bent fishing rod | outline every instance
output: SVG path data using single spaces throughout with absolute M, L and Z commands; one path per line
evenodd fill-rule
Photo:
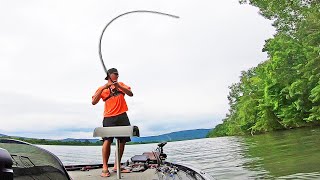
M 150 13 L 162 15 L 174 18 L 180 18 L 177 16 L 165 13 L 155 11 L 143 10 L 136 10 L 134 11 L 130 11 L 119 15 L 111 20 L 104 28 L 100 37 L 99 46 L 99 55 L 101 62 L 102 65 L 105 72 L 106 72 L 107 76 L 111 76 L 110 75 L 108 72 L 108 70 L 106 66 L 105 65 L 102 55 L 101 45 L 102 43 L 102 39 L 105 31 L 110 24 L 117 19 L 125 15 L 131 14 L 134 13 Z

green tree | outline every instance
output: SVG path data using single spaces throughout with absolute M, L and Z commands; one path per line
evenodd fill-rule
M 292 128 L 320 124 L 320 20 L 320 1 L 318 0 L 253 0 L 240 0 L 240 3 L 248 3 L 259 8 L 260 14 L 266 18 L 274 21 L 273 25 L 277 31 L 273 38 L 267 40 L 263 50 L 268 53 L 268 59 L 257 66 L 241 73 L 240 82 L 231 85 L 228 98 L 230 107 L 229 112 L 221 125 L 219 125 L 208 135 L 213 136 L 244 134 L 252 134 L 280 129 Z

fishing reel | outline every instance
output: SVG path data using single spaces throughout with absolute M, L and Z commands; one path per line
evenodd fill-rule
M 119 96 L 117 95 L 121 94 L 119 90 L 117 89 L 111 89 L 110 87 L 110 92 L 112 96 Z

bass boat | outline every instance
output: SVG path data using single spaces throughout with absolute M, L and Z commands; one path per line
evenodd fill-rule
M 76 165 L 72 165 L 64 166 L 58 157 L 49 151 L 35 145 L 21 141 L 12 139 L 0 138 L 0 180 L 7 180 L 65 180 L 106 179 L 118 179 L 141 180 L 169 180 L 173 179 L 186 180 L 213 180 L 214 178 L 208 174 L 198 169 L 188 165 L 166 162 L 167 156 L 164 152 L 163 148 L 167 143 L 165 142 L 159 143 L 155 151 L 149 152 L 145 152 L 140 155 L 136 155 L 127 160 L 125 163 L 121 163 L 121 167 L 117 169 L 125 169 L 131 173 L 121 173 L 121 171 L 113 172 L 109 169 L 111 173 L 109 177 L 101 177 L 100 175 L 102 171 L 102 164 Z M 96 128 L 95 132 L 96 134 L 105 135 L 100 133 L 107 129 Z M 118 128 L 116 137 L 121 136 Z M 131 133 L 137 133 L 133 127 Z M 113 167 L 113 164 L 109 164 L 109 167 Z M 117 140 L 116 145 L 117 146 L 119 145 Z M 118 152 L 118 148 L 116 147 L 116 152 Z M 127 134 L 122 132 L 122 134 L 127 135 Z

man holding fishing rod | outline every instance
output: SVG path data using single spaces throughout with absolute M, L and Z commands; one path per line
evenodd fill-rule
M 107 77 L 105 78 L 108 82 L 104 85 L 98 88 L 98 89 L 92 97 L 92 104 L 95 105 L 102 99 L 104 102 L 104 112 L 103 127 L 122 126 L 130 126 L 130 122 L 126 112 L 128 109 L 124 96 L 127 95 L 131 97 L 133 94 L 130 87 L 121 82 L 118 82 L 119 75 L 117 69 L 112 68 L 107 71 Z M 101 176 L 106 177 L 110 176 L 110 172 L 108 170 L 108 162 L 110 154 L 110 146 L 113 141 L 114 137 L 104 137 L 103 140 L 102 154 L 103 162 L 103 168 Z M 131 141 L 130 137 L 119 137 L 120 143 L 120 161 L 123 154 L 126 142 Z M 116 160 L 112 171 L 117 171 L 116 167 Z M 121 172 L 129 172 L 131 171 L 122 168 Z

